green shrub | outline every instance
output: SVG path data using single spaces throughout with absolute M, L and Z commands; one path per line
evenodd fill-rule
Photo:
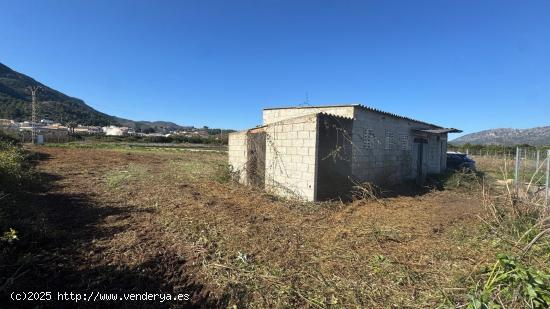
M 550 308 L 550 274 L 544 271 L 524 266 L 515 259 L 505 254 L 499 254 L 497 261 L 489 273 L 489 275 L 483 286 L 478 285 L 469 296 L 470 301 L 467 308 L 471 309 L 486 308 L 506 308 L 510 307 L 541 308 Z
M 143 142 L 150 143 L 168 143 L 172 142 L 172 139 L 170 137 L 160 136 L 147 136 L 143 138 Z
M 19 144 L 19 139 L 15 136 L 3 131 L 0 131 L 0 148 L 1 150 L 2 145 L 15 145 Z
M 216 169 L 215 174 L 215 180 L 219 182 L 220 183 L 227 183 L 233 180 L 235 176 L 231 166 L 229 164 L 225 163 L 223 164 L 219 164 Z
M 0 141 L 0 186 L 3 191 L 9 192 L 19 188 L 29 180 L 32 176 L 32 171 L 28 156 L 21 148 L 10 143 Z

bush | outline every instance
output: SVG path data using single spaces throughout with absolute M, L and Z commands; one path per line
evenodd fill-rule
M 15 145 L 19 144 L 19 139 L 15 136 L 3 131 L 0 131 L 0 147 L 2 147 L 2 145 Z
M 28 153 L 27 153 L 18 146 L 6 141 L 0 141 L 0 189 L 6 193 L 14 191 L 29 183 L 34 175 Z
M 17 144 L 17 140 L 12 139 L 3 134 L 0 137 L 0 206 L 0 236 L 0 269 L 5 269 L 7 262 L 13 255 L 13 243 L 18 240 L 18 232 L 12 227 L 13 221 L 9 216 L 10 210 L 7 203 L 4 203 L 8 194 L 17 193 L 22 186 L 27 184 L 33 173 L 28 156 Z M 14 276 L 6 278 L 0 275 L 0 292 Z
M 170 137 L 160 136 L 147 136 L 142 139 L 143 142 L 152 143 L 169 143 L 173 141 Z
M 479 286 L 469 295 L 470 301 L 467 307 L 471 309 L 480 308 L 498 308 L 515 307 L 538 308 L 550 308 L 550 274 L 530 267 L 526 267 L 513 258 L 504 254 L 499 254 L 498 259 L 492 269 L 488 272 L 489 276 L 483 285 L 483 287 Z
M 220 183 L 227 183 L 233 181 L 236 177 L 235 173 L 232 168 L 229 164 L 225 163 L 226 164 L 219 164 L 216 169 L 214 179 Z
M 458 170 L 456 171 L 449 171 L 444 175 L 446 175 L 444 183 L 444 188 L 456 188 L 475 189 L 479 189 L 481 186 L 482 177 L 477 173 L 472 171 Z

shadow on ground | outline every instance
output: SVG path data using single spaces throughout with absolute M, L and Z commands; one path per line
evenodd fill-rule
M 98 204 L 89 196 L 78 194 L 66 194 L 59 190 L 55 190 L 60 176 L 43 173 L 39 175 L 40 182 L 27 189 L 12 193 L 0 201 L 0 228 L 11 227 L 17 230 L 19 239 L 11 244 L 0 243 L 0 308 L 65 308 L 86 307 L 99 308 L 112 307 L 135 308 L 203 308 L 226 307 L 223 301 L 212 298 L 208 291 L 200 284 L 194 282 L 186 272 L 185 259 L 167 250 L 136 266 L 126 267 L 111 265 L 102 256 L 102 252 L 92 245 L 95 241 L 107 239 L 129 227 L 123 225 L 110 228 L 100 228 L 100 223 L 108 217 L 127 216 L 135 212 L 153 212 L 148 209 L 142 210 L 118 205 Z M 141 301 L 92 302 L 88 301 L 10 301 L 11 292 L 47 292 L 52 291 L 52 299 L 57 300 L 58 292 L 91 293 L 171 293 L 190 294 L 190 300 L 177 302 Z M 49 160 L 48 154 L 38 154 L 36 160 Z M 41 296 L 47 298 L 44 294 L 36 294 L 32 296 Z

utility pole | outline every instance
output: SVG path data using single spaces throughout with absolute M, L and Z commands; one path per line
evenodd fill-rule
M 31 92 L 32 100 L 32 110 L 31 129 L 32 143 L 34 144 L 36 141 L 35 137 L 36 133 L 35 130 L 36 130 L 35 126 L 36 122 L 37 110 L 36 112 L 37 107 L 36 96 L 37 92 L 43 88 L 39 86 L 30 86 L 26 88 Z

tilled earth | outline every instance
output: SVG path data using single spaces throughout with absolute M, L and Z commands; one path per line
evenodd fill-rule
M 18 254 L 29 253 L 25 263 L 6 267 L 5 271 L 15 276 L 7 291 L 46 291 L 132 293 L 189 293 L 190 301 L 159 302 L 155 301 L 89 302 L 33 303 L 9 302 L 9 306 L 77 307 L 221 307 L 312 307 L 316 308 L 383 307 L 434 307 L 440 304 L 460 303 L 471 281 L 471 274 L 492 259 L 493 254 L 480 235 L 477 215 L 483 211 L 477 193 L 458 190 L 432 191 L 423 194 L 343 203 L 299 203 L 277 199 L 263 192 L 222 181 L 225 154 L 182 151 L 149 151 L 126 149 L 83 149 L 44 147 L 34 150 L 40 153 L 38 167 L 45 184 L 18 202 L 21 207 L 18 224 L 21 240 Z

